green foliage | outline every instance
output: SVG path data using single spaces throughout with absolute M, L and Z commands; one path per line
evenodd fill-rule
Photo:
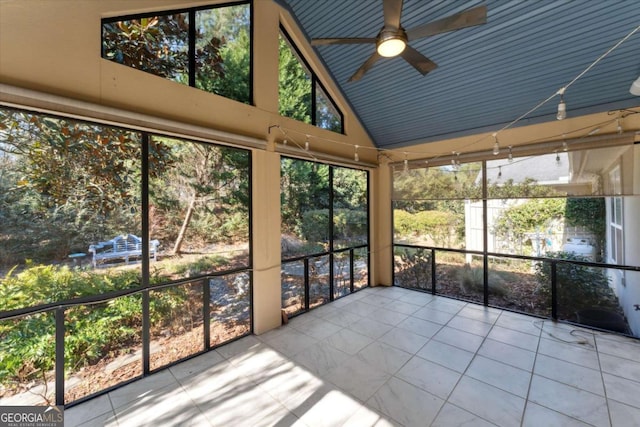
M 484 271 L 483 267 L 473 267 L 465 264 L 465 266 L 458 270 L 458 281 L 459 279 L 461 289 L 465 292 L 469 293 L 484 294 Z M 505 272 L 489 271 L 488 280 L 489 295 L 502 297 L 507 295 L 509 290 L 506 284 Z
M 558 307 L 559 317 L 565 319 L 574 319 L 576 312 L 586 308 L 603 307 L 617 309 L 618 305 L 617 300 L 609 284 L 609 279 L 604 269 L 591 267 L 570 263 L 558 262 L 556 270 Z M 538 291 L 547 298 L 549 306 L 551 302 L 551 262 L 542 262 L 535 265 L 536 276 L 540 284 Z M 558 259 L 580 261 L 589 261 L 588 259 L 575 253 L 558 251 L 553 253 L 547 253 L 547 257 Z
M 555 219 L 560 219 L 564 217 L 566 200 L 562 198 L 554 198 L 550 199 L 531 199 L 522 204 L 512 206 L 505 210 L 497 220 L 495 226 L 495 234 L 506 240 L 510 237 L 518 239 L 524 239 L 526 233 L 529 233 L 542 230 L 548 227 L 551 221 Z
M 397 236 L 410 238 L 415 237 L 427 236 L 432 240 L 434 244 L 442 246 L 450 243 L 451 238 L 455 233 L 458 217 L 453 213 L 445 211 L 422 211 L 413 214 L 405 211 L 396 209 L 394 212 L 394 226 Z
M 567 200 L 565 217 L 568 225 L 573 226 L 584 227 L 595 236 L 596 242 L 600 247 L 604 247 L 606 232 L 606 217 L 605 198 L 568 198 Z
M 142 322 L 141 295 L 133 295 L 115 299 L 105 303 L 69 308 L 65 310 L 65 366 L 69 372 L 91 364 L 104 357 L 126 351 L 140 342 Z M 3 303 L 2 311 L 32 306 L 39 304 L 71 299 L 139 286 L 137 271 L 103 272 L 71 270 L 65 266 L 31 266 L 17 274 L 9 273 L 0 283 L 0 299 Z M 55 319 L 51 312 L 0 323 L 0 381 L 4 384 L 23 383 L 42 376 L 42 372 L 52 369 L 55 361 Z M 184 307 L 188 298 L 188 293 L 184 285 L 151 292 L 150 305 L 150 321 L 158 329 L 172 323 L 174 318 L 184 317 Z M 196 265 L 184 266 L 185 269 L 198 269 L 205 263 L 210 266 L 217 263 L 218 259 L 203 259 Z
M 514 183 L 513 178 L 500 183 L 496 182 L 491 183 L 487 189 L 488 197 L 494 199 L 526 198 L 543 197 L 550 197 L 557 196 L 559 193 L 550 186 L 540 185 L 532 178 L 526 178 L 525 180 L 519 183 Z
M 279 114 L 305 123 L 311 123 L 312 119 L 312 88 L 311 75 L 305 68 L 293 49 L 288 43 L 283 36 L 280 36 L 279 45 Z
M 334 239 L 347 240 L 367 235 L 367 212 L 362 210 L 334 209 L 333 227 Z M 329 239 L 329 228 L 330 222 L 328 209 L 317 209 L 304 212 L 301 227 L 302 237 L 306 240 L 312 242 L 327 242 Z
M 394 251 L 395 263 L 394 261 L 395 269 L 394 280 L 396 284 L 406 287 L 421 289 L 431 289 L 431 251 L 420 248 L 411 248 L 395 247 Z

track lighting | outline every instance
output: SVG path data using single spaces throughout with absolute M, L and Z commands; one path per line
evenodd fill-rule
M 359 162 L 359 156 L 358 151 L 359 145 L 355 145 L 354 160 L 355 162 Z
M 502 173 L 501 166 L 499 166 L 498 178 L 499 180 L 502 176 Z
M 309 135 L 306 135 L 305 146 L 305 150 L 308 151 L 309 151 L 310 146 L 309 139 Z
M 617 121 L 617 132 L 618 134 L 622 134 L 623 132 L 623 130 L 621 122 L 621 118 L 618 118 Z
M 283 141 L 283 145 L 287 146 L 286 145 L 288 144 L 288 140 L 285 138 Z
M 510 163 L 514 162 L 513 161 L 512 146 L 511 145 L 507 148 L 509 149 L 508 158 L 508 162 Z
M 497 133 L 493 133 L 492 135 L 494 139 L 493 154 L 494 155 L 498 155 L 500 151 L 499 144 L 497 136 Z
M 561 161 L 560 157 L 558 152 L 556 150 L 556 163 L 559 165 Z
M 560 97 L 560 101 L 558 105 L 557 114 L 556 118 L 558 119 L 556 120 L 562 120 L 566 118 L 566 105 L 564 101 L 564 97 L 565 89 L 564 87 L 560 89 L 559 89 L 557 93 Z
M 562 144 L 563 151 L 566 152 L 568 151 L 568 146 L 566 141 L 563 141 Z
M 405 157 L 404 162 L 404 172 L 408 172 L 409 169 L 408 164 L 407 154 L 408 153 L 404 152 Z

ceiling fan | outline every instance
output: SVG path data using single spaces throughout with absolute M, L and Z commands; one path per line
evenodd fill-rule
M 376 44 L 376 50 L 350 78 L 349 82 L 356 81 L 362 78 L 365 73 L 382 57 L 392 57 L 400 55 L 420 73 L 425 75 L 437 67 L 435 63 L 410 46 L 408 42 L 417 39 L 486 23 L 486 15 L 487 9 L 485 5 L 478 6 L 426 24 L 407 30 L 403 28 L 400 21 L 403 4 L 403 0 L 383 0 L 384 26 L 375 38 L 322 38 L 312 39 L 311 44 L 316 45 L 341 44 L 362 44 L 367 43 Z

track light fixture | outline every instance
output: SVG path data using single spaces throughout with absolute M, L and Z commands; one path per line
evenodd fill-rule
M 498 174 L 498 178 L 499 180 L 502 176 L 502 173 L 501 166 L 498 166 L 499 170 Z
M 283 145 L 287 146 L 286 145 L 288 144 L 288 140 L 285 138 L 283 141 Z
M 309 151 L 310 146 L 309 139 L 309 135 L 306 135 L 305 146 L 305 150 L 308 151 Z
M 512 146 L 511 145 L 507 148 L 509 149 L 508 158 L 508 162 L 510 163 L 514 162 L 513 161 Z
M 499 142 L 498 143 L 497 133 L 493 133 L 492 135 L 494 139 L 493 154 L 493 155 L 497 155 L 500 153 Z
M 354 161 L 357 162 L 359 162 L 359 156 L 358 151 L 359 145 L 355 145 L 354 157 Z
M 623 119 L 619 118 L 617 120 L 617 132 L 618 134 L 622 134 L 623 133 L 622 120 Z
M 559 165 L 561 161 L 558 151 L 556 151 L 556 163 Z
M 557 120 L 562 120 L 566 118 L 566 104 L 564 100 L 565 87 L 563 87 L 558 90 L 557 94 L 560 95 L 560 101 L 558 105 L 557 112 L 557 117 L 556 115 Z
M 408 172 L 409 169 L 408 165 L 407 152 L 404 152 L 405 159 L 404 160 L 404 172 Z

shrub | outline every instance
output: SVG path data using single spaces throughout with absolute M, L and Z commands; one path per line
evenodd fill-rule
M 400 286 L 422 289 L 431 289 L 431 250 L 415 248 L 395 248 L 395 254 L 396 259 L 395 266 L 395 282 Z
M 357 236 L 366 236 L 367 232 L 367 212 L 363 210 L 339 209 L 334 209 L 333 213 L 334 229 L 334 239 L 346 239 Z M 303 220 L 301 226 L 301 234 L 304 239 L 311 242 L 320 242 L 329 240 L 329 209 L 318 209 L 316 210 L 310 210 L 303 213 Z
M 462 290 L 467 293 L 484 293 L 484 271 L 482 267 L 472 267 L 466 264 L 464 267 L 458 270 L 458 278 Z M 489 271 L 488 280 L 488 286 L 490 295 L 499 296 L 506 296 L 509 291 L 504 277 L 499 273 L 493 271 Z
M 423 236 L 428 236 L 437 245 L 443 245 L 449 242 L 449 238 L 452 236 L 456 222 L 456 215 L 450 212 L 433 210 L 431 211 L 422 211 L 414 214 L 401 210 L 394 210 L 394 223 L 395 231 L 398 236 L 407 238 Z
M 597 307 L 607 307 L 617 309 L 617 300 L 609 285 L 609 278 L 602 269 L 572 263 L 558 262 L 556 270 L 556 283 L 559 317 L 567 319 L 573 319 L 576 312 L 586 308 Z M 547 297 L 549 306 L 551 299 L 551 262 L 542 262 L 535 265 L 537 279 L 540 283 L 537 291 Z M 586 258 L 574 253 L 561 251 L 547 254 L 547 257 L 572 261 L 590 261 Z

